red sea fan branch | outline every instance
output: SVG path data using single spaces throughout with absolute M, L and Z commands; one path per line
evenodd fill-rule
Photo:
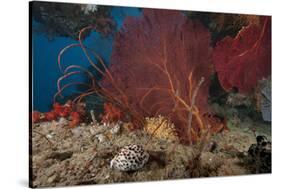
M 271 74 L 271 17 L 262 17 L 259 25 L 253 24 L 249 25 L 246 27 L 242 28 L 235 38 L 227 37 L 217 43 L 214 52 L 213 57 L 216 71 L 217 71 L 219 80 L 222 86 L 226 91 L 230 91 L 234 86 L 238 89 L 240 93 L 246 94 L 251 93 L 256 86 L 258 81 L 264 77 L 266 77 Z
M 186 130 L 188 112 L 192 111 L 193 113 L 196 127 L 204 128 L 204 123 L 200 115 L 208 111 L 208 106 L 207 102 L 208 96 L 209 78 L 212 73 L 212 61 L 211 57 L 212 49 L 210 46 L 210 32 L 198 22 L 194 22 L 188 19 L 180 11 L 160 10 L 155 10 L 147 9 L 143 11 L 143 16 L 139 18 L 127 17 L 121 30 L 117 35 L 115 41 L 109 70 L 115 81 L 115 83 L 127 98 L 128 102 L 135 111 L 144 118 L 146 116 L 153 116 L 160 114 L 170 118 L 180 130 Z M 110 78 L 105 76 L 100 83 L 101 87 L 106 89 L 118 99 L 123 99 L 121 93 L 114 88 L 111 84 Z M 200 80 L 203 76 L 206 80 L 199 89 L 196 99 L 196 107 L 190 109 L 191 98 L 194 88 Z M 185 132 L 181 132 L 182 136 L 186 138 Z

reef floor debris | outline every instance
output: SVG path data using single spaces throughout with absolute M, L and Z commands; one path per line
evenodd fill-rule
M 96 127 L 104 127 L 104 125 L 82 124 L 75 128 L 68 128 L 67 123 L 61 124 L 50 122 L 45 122 L 33 124 L 32 135 L 32 159 L 33 187 L 56 186 L 111 183 L 141 181 L 190 178 L 195 176 L 202 177 L 237 175 L 243 175 L 255 173 L 246 160 L 248 156 L 248 151 L 251 146 L 256 143 L 256 137 L 260 134 L 264 135 L 270 142 L 271 138 L 271 128 L 266 123 L 256 122 L 249 119 L 243 119 L 239 125 L 232 124 L 228 124 L 229 130 L 227 130 L 212 136 L 200 154 L 200 166 L 195 166 L 196 170 L 191 170 L 190 163 L 194 163 L 194 158 L 199 147 L 195 145 L 190 146 L 181 144 L 176 141 L 167 140 L 157 137 L 152 137 L 143 130 L 138 130 L 134 132 L 129 131 L 126 127 L 126 123 L 120 124 L 120 129 L 118 133 L 108 131 L 102 133 L 103 136 L 102 141 L 92 130 Z M 136 170 L 122 171 L 111 168 L 111 162 L 123 147 L 132 144 L 142 146 L 149 155 L 148 161 Z

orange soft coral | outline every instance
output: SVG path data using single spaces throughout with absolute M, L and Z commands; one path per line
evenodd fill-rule
M 122 115 L 123 115 L 120 109 L 119 109 L 112 104 L 110 103 L 104 103 L 104 115 L 102 117 L 102 122 L 105 123 L 109 123 L 116 122 L 122 119 Z
M 56 120 L 58 116 L 57 115 L 54 111 L 50 111 L 52 112 L 48 112 L 44 113 L 45 120 L 48 121 Z
M 72 111 L 72 108 L 71 103 L 67 102 L 69 103 L 64 104 L 66 105 L 61 105 L 58 103 L 54 103 L 53 106 L 54 111 L 56 114 L 57 115 L 60 117 L 68 117 Z
M 36 123 L 41 121 L 41 113 L 37 111 L 33 111 L 32 114 L 32 123 Z
M 70 115 L 71 122 L 69 123 L 69 127 L 72 128 L 76 127 L 80 122 L 81 124 L 81 115 L 77 112 L 71 112 Z
M 76 126 L 80 124 L 81 122 L 85 117 L 86 112 L 85 111 L 85 105 L 81 103 L 77 104 L 72 103 L 72 101 L 68 101 L 63 105 L 56 103 L 53 104 L 53 110 L 52 110 L 49 112 L 41 113 L 37 111 L 33 111 L 32 114 L 32 122 L 35 123 L 41 122 L 44 121 L 51 121 L 56 120 L 60 117 L 63 117 L 71 120 L 70 124 L 69 125 L 71 128 Z

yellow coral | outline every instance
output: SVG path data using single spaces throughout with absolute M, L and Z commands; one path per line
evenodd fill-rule
M 146 123 L 144 127 L 144 129 L 146 132 L 154 137 L 166 140 L 173 141 L 177 141 L 178 139 L 175 129 L 175 127 L 173 123 L 172 123 L 164 117 L 160 115 L 158 117 L 146 118 Z

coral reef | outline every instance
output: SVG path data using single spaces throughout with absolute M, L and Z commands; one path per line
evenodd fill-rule
M 228 91 L 232 90 L 233 88 L 237 88 L 239 93 L 247 94 L 252 93 L 257 85 L 259 80 L 270 75 L 271 73 L 271 18 L 266 16 L 261 18 L 259 24 L 251 24 L 241 29 L 235 38 L 227 37 L 217 43 L 214 50 L 213 56 L 215 68 L 217 72 L 220 83 L 225 90 Z
M 54 96 L 52 108 L 49 112 L 32 111 L 31 150 L 31 167 L 32 187 L 108 183 L 218 176 L 236 175 L 271 172 L 271 38 L 271 17 L 261 16 L 203 13 L 188 14 L 174 10 L 143 9 L 140 17 L 126 17 L 121 28 L 114 37 L 113 51 L 109 66 L 105 64 L 101 56 L 86 45 L 85 38 L 92 31 L 98 31 L 106 35 L 113 26 L 107 7 L 92 5 L 67 5 L 42 3 L 34 13 L 34 19 L 49 26 L 56 13 L 59 18 L 54 25 L 59 28 L 48 28 L 51 35 L 67 36 L 77 40 L 61 49 L 56 60 L 61 74 L 57 81 L 57 92 Z M 65 52 L 72 48 L 79 48 L 89 63 L 88 67 L 73 63 L 64 65 L 62 60 Z M 73 94 L 64 97 L 66 88 L 77 87 Z M 84 20 L 77 25 L 79 18 Z M 86 76 L 82 82 L 80 76 Z M 71 16 L 77 16 L 76 20 Z
M 181 142 L 192 143 L 201 139 L 203 131 L 207 130 L 212 133 L 221 131 L 226 128 L 226 120 L 213 114 L 209 108 L 208 101 L 210 78 L 213 73 L 212 61 L 214 61 L 220 83 L 225 90 L 229 91 L 233 88 L 237 88 L 239 93 L 247 93 L 255 89 L 258 78 L 270 74 L 270 50 L 265 49 L 270 46 L 270 30 L 271 20 L 267 17 L 260 18 L 258 22 L 251 21 L 249 25 L 242 29 L 234 39 L 227 37 L 217 43 L 214 54 L 211 46 L 210 31 L 198 22 L 190 20 L 178 11 L 145 9 L 142 18 L 127 17 L 121 29 L 116 36 L 110 66 L 106 66 L 100 56 L 83 44 L 83 37 L 86 32 L 95 28 L 91 26 L 82 29 L 79 34 L 79 43 L 70 44 L 61 51 L 58 57 L 58 65 L 63 75 L 58 80 L 58 93 L 54 96 L 62 96 L 63 91 L 70 86 L 75 85 L 88 86 L 87 90 L 81 92 L 73 101 L 80 102 L 89 95 L 95 95 L 101 98 L 104 105 L 103 122 L 115 122 L 123 118 L 130 123 L 130 129 L 143 128 L 146 124 L 145 117 L 155 117 L 162 115 L 174 124 L 177 135 Z M 73 47 L 80 47 L 91 65 L 103 78 L 99 81 L 89 70 L 77 65 L 70 65 L 64 69 L 61 63 L 61 59 L 64 52 Z M 62 86 L 61 81 L 75 74 L 85 74 L 89 79 L 90 83 L 73 82 Z M 247 74 L 254 64 L 258 67 L 251 74 Z M 98 61 L 93 61 L 92 56 Z
M 111 65 L 107 67 L 97 53 L 86 47 L 83 43 L 83 36 L 85 32 L 94 28 L 90 26 L 82 29 L 79 34 L 79 43 L 70 44 L 60 51 L 58 58 L 58 65 L 63 74 L 57 81 L 58 91 L 54 98 L 61 96 L 64 90 L 73 85 L 82 86 L 88 86 L 87 90 L 81 92 L 73 101 L 79 102 L 89 95 L 96 95 L 103 99 L 106 103 L 105 110 L 104 122 L 110 122 L 118 120 L 122 116 L 131 123 L 131 129 L 142 128 L 146 123 L 145 118 L 159 115 L 163 115 L 173 123 L 181 141 L 191 143 L 199 139 L 201 131 L 209 128 L 211 132 L 219 129 L 211 129 L 217 126 L 221 127 L 221 123 L 216 123 L 214 118 L 210 123 L 210 119 L 205 119 L 204 115 L 210 112 L 208 104 L 208 93 L 210 81 L 210 77 L 212 73 L 212 48 L 210 45 L 210 34 L 208 30 L 198 22 L 194 22 L 182 15 L 180 11 L 156 10 L 143 10 L 143 16 L 139 18 L 127 17 L 122 28 L 116 35 L 111 61 Z M 61 63 L 61 58 L 65 51 L 75 47 L 80 47 L 91 65 L 102 77 L 100 81 L 90 72 L 86 69 L 77 65 L 70 65 L 64 69 Z M 75 74 L 85 74 L 89 79 L 90 83 L 86 83 L 74 82 L 63 85 L 61 84 L 63 80 Z M 115 111 L 117 117 L 112 120 L 109 119 L 107 111 L 111 114 Z M 110 105 L 114 105 L 118 110 L 110 110 Z M 98 62 L 93 61 L 92 56 L 96 58 Z M 144 77 L 144 75 L 149 75 L 149 77 Z
M 144 131 L 140 130 L 133 132 L 126 130 L 121 130 L 119 134 L 115 137 L 108 138 L 101 143 L 91 132 L 92 125 L 83 126 L 70 129 L 67 127 L 52 127 L 50 122 L 43 122 L 33 128 L 32 133 L 32 183 L 34 187 L 53 186 L 63 186 L 87 184 L 97 184 L 144 181 L 190 178 L 198 173 L 200 177 L 207 177 L 237 175 L 243 175 L 252 173 L 247 166 L 243 164 L 244 160 L 241 154 L 246 154 L 250 146 L 257 143 L 256 138 L 253 134 L 250 128 L 256 127 L 258 133 L 263 133 L 270 141 L 270 128 L 267 123 L 261 122 L 250 123 L 244 121 L 236 127 L 232 127 L 228 132 L 220 133 L 209 139 L 204 148 L 199 149 L 199 145 L 194 145 L 190 146 L 159 139 L 155 137 L 151 139 Z M 149 160 L 142 168 L 134 172 L 126 172 L 110 168 L 110 162 L 120 151 L 124 146 L 132 144 L 143 146 L 149 140 L 149 145 L 146 145 L 144 149 L 149 155 Z M 199 150 L 201 153 L 198 163 L 200 170 L 196 171 L 196 166 L 190 167 L 195 164 L 194 159 Z M 103 128 L 103 124 L 95 127 Z M 216 148 L 212 147 L 216 142 Z M 260 130 L 262 128 L 266 129 L 266 131 Z

